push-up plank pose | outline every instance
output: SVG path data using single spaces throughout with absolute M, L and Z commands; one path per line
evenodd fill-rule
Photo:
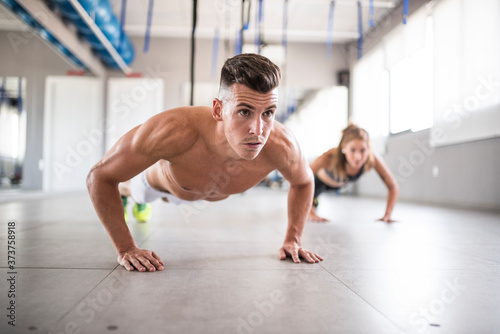
M 349 183 L 355 181 L 372 168 L 376 170 L 388 189 L 388 193 L 386 210 L 383 217 L 377 220 L 388 222 L 393 222 L 391 215 L 399 194 L 399 187 L 396 180 L 382 159 L 374 154 L 371 149 L 368 132 L 352 123 L 343 130 L 342 137 L 338 147 L 330 149 L 315 160 L 311 165 L 315 179 L 315 187 L 313 199 L 313 205 L 310 211 L 309 220 L 319 222 L 326 222 L 328 220 L 317 215 L 315 209 L 318 205 L 318 196 L 326 190 L 337 190 Z
M 290 183 L 288 202 L 288 227 L 283 245 L 278 252 L 281 260 L 289 256 L 297 263 L 301 257 L 311 264 L 323 260 L 318 254 L 302 248 L 301 239 L 312 201 L 314 183 L 313 174 L 291 133 L 281 124 L 274 121 L 278 100 L 277 88 L 281 77 L 280 69 L 265 57 L 252 54 L 242 54 L 226 60 L 221 72 L 219 96 L 213 100 L 212 107 L 184 107 L 168 110 L 152 117 L 123 136 L 90 171 L 87 180 L 88 190 L 97 214 L 107 231 L 118 254 L 118 262 L 128 270 L 148 271 L 163 270 L 164 264 L 158 255 L 151 251 L 138 248 L 127 227 L 120 195 L 129 196 L 141 204 L 160 198 L 173 202 L 202 200 L 217 201 L 247 190 L 257 184 L 276 168 Z M 225 175 L 225 182 L 214 182 L 214 175 Z

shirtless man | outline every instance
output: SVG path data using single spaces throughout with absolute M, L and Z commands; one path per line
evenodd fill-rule
M 298 264 L 300 256 L 311 264 L 324 260 L 317 254 L 302 248 L 301 238 L 312 201 L 314 183 L 313 174 L 292 135 L 284 126 L 274 120 L 278 99 L 278 87 L 281 76 L 279 68 L 265 57 L 252 54 L 242 54 L 226 60 L 221 72 L 220 96 L 214 99 L 212 107 L 184 107 L 172 109 L 156 115 L 124 135 L 89 172 L 87 184 L 92 202 L 118 253 L 118 262 L 128 270 L 148 271 L 163 270 L 164 264 L 154 252 L 138 248 L 131 235 L 126 223 L 119 188 L 124 196 L 129 196 L 131 188 L 128 183 L 122 184 L 144 171 L 142 178 L 149 201 L 164 196 L 171 202 L 204 200 L 219 201 L 231 195 L 243 192 L 256 185 L 272 171 L 277 168 L 290 183 L 288 202 L 288 225 L 285 240 L 279 251 L 281 261 L 289 256 Z M 226 182 L 215 183 L 212 176 L 222 173 L 227 176 Z

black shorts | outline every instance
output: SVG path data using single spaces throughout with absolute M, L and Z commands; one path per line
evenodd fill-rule
M 315 185 L 314 191 L 314 195 L 313 199 L 317 199 L 317 198 L 322 192 L 330 190 L 338 190 L 341 188 L 339 187 L 333 187 L 329 186 L 323 182 L 315 175 L 314 177 Z

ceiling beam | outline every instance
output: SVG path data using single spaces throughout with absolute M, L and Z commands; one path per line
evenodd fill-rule
M 53 13 L 42 1 L 24 0 L 15 0 L 29 13 L 73 54 L 96 76 L 104 76 L 106 71 L 100 60 L 93 54 L 90 45 L 81 41 L 77 36 L 75 32 L 67 27 L 58 16 Z
M 328 37 L 327 31 L 287 30 L 287 38 L 289 42 L 298 42 L 319 43 L 326 42 Z M 189 38 L 191 31 L 189 27 L 182 27 L 162 26 L 156 25 L 151 28 L 151 36 L 156 37 Z M 358 38 L 359 34 L 357 31 L 333 31 L 332 38 L 334 43 L 339 43 L 344 42 Z M 265 29 L 263 34 L 265 42 L 281 42 L 283 32 L 279 29 Z M 137 36 L 144 37 L 145 25 L 125 25 L 125 31 L 131 36 Z M 201 27 L 197 27 L 196 33 L 196 37 L 200 39 L 212 39 L 214 36 L 214 28 Z M 247 38 L 253 38 L 255 32 L 252 28 L 244 32 Z M 232 40 L 236 37 L 232 32 L 228 38 Z M 222 27 L 221 32 L 222 38 L 224 38 L 224 30 Z

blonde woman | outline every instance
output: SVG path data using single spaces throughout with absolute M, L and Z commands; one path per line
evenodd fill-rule
M 382 218 L 377 220 L 388 222 L 394 222 L 391 217 L 392 212 L 397 200 L 399 192 L 399 187 L 396 180 L 391 172 L 382 159 L 374 154 L 371 149 L 368 132 L 354 124 L 350 124 L 343 130 L 341 140 L 338 147 L 330 149 L 315 160 L 311 165 L 315 178 L 315 188 L 313 201 L 313 205 L 309 214 L 309 220 L 316 222 L 326 222 L 328 220 L 317 215 L 315 209 L 318 205 L 318 197 L 324 190 L 338 190 L 350 182 L 354 182 L 371 169 L 375 169 L 387 187 L 388 191 L 386 210 Z

